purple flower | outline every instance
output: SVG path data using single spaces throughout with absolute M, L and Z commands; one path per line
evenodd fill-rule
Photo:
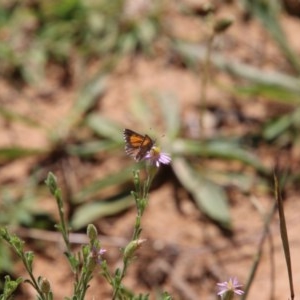
M 161 152 L 160 148 L 156 146 L 153 146 L 149 152 L 145 155 L 144 159 L 148 161 L 151 165 L 155 165 L 157 168 L 161 165 L 159 164 L 168 164 L 171 162 L 171 158 L 169 154 L 167 153 Z
M 239 295 L 245 294 L 243 293 L 245 292 L 240 289 L 242 286 L 238 281 L 236 277 L 232 278 L 229 278 L 229 281 L 227 282 L 217 283 L 217 285 L 219 289 L 218 295 L 223 297 L 221 298 L 223 299 L 233 299 L 234 294 Z M 228 294 L 229 297 L 226 298 L 227 294 Z M 231 297 L 229 296 L 230 294 L 231 296 Z
M 91 250 L 90 256 L 99 264 L 101 264 L 102 259 L 102 255 L 106 252 L 106 250 L 101 248 L 98 250 L 96 246 L 93 246 Z

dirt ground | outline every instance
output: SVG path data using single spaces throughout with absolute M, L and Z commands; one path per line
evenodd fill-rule
M 216 283 L 235 275 L 243 285 L 247 280 L 257 252 L 264 224 L 261 213 L 268 214 L 274 201 L 272 189 L 261 185 L 257 176 L 246 193 L 233 186 L 227 189 L 230 201 L 230 211 L 233 222 L 233 232 L 229 237 L 200 212 L 191 198 L 183 189 L 175 189 L 175 182 L 170 169 L 167 165 L 162 170 L 163 183 L 151 192 L 149 204 L 142 221 L 142 235 L 147 241 L 138 252 L 136 261 L 129 269 L 124 284 L 136 291 L 149 292 L 154 300 L 156 292 L 167 290 L 175 299 L 216 299 Z M 130 106 L 136 94 L 147 95 L 157 91 L 174 94 L 180 103 L 183 128 L 196 115 L 199 103 L 200 79 L 197 74 L 170 62 L 166 55 L 156 55 L 149 57 L 137 55 L 132 58 L 123 58 L 109 77 L 105 94 L 99 100 L 94 111 L 119 123 L 124 127 L 138 130 L 140 126 L 131 115 Z M 18 88 L 3 79 L 0 80 L 1 106 L 37 120 L 43 125 L 42 130 L 19 123 L 7 122 L 0 119 L 0 147 L 15 145 L 34 148 L 47 148 L 50 142 L 45 132 L 65 117 L 70 110 L 78 93 L 78 73 L 67 87 L 60 83 L 61 69 L 49 66 L 46 77 L 39 86 Z M 289 72 L 289 67 L 272 40 L 257 20 L 245 21 L 240 6 L 234 2 L 220 5 L 218 14 L 235 16 L 235 24 L 216 40 L 215 48 L 228 58 L 251 64 L 264 70 L 277 70 Z M 51 282 L 56 299 L 61 299 L 72 292 L 72 276 L 65 258 L 61 241 L 56 233 L 23 228 L 15 230 L 28 242 L 26 247 L 36 252 L 34 273 L 45 277 Z M 279 223 L 277 215 L 272 222 L 270 229 L 273 245 L 268 239 L 263 248 L 263 254 L 248 299 L 289 299 L 289 285 L 285 260 L 280 237 Z M 234 118 L 230 118 L 230 113 L 237 110 L 249 118 L 265 120 L 283 111 L 292 111 L 294 106 L 271 102 L 262 98 L 238 99 L 214 86 L 209 86 L 207 96 L 209 107 L 219 107 L 226 116 L 225 125 L 219 129 L 226 135 L 243 134 L 256 129 L 246 125 Z M 123 213 L 95 221 L 106 251 L 105 258 L 112 267 L 120 265 L 120 249 L 131 236 L 136 212 L 133 206 Z M 96 164 L 81 162 L 75 157 L 68 158 L 68 174 L 77 187 L 113 171 L 120 170 L 134 161 L 119 152 L 116 157 L 109 156 Z M 286 217 L 290 242 L 296 298 L 299 299 L 300 261 L 299 212 L 299 187 L 288 185 L 284 195 Z M 1 185 L 17 184 L 22 187 L 33 168 L 42 161 L 40 156 L 16 160 L 1 166 L 0 179 Z M 300 149 L 295 148 L 291 151 L 279 151 L 271 147 L 258 147 L 255 152 L 267 167 L 272 167 L 278 156 L 294 170 L 299 169 Z M 192 40 L 201 36 L 205 41 L 205 29 L 201 30 L 195 22 L 171 12 L 169 17 L 177 36 L 187 36 Z M 288 38 L 295 50 L 300 54 L 300 38 L 293 38 L 300 29 L 300 20 L 283 14 L 281 20 Z M 111 299 L 111 289 L 101 277 L 95 274 L 86 299 Z M 45 192 L 43 198 L 38 200 L 37 209 L 56 215 L 54 200 Z M 213 70 L 214 79 L 225 84 L 234 84 L 236 80 L 225 73 Z M 30 286 L 22 285 L 22 294 L 15 299 L 34 299 Z M 84 232 L 73 234 L 74 247 L 86 241 Z M 58 163 L 52 163 L 47 171 L 57 172 L 61 185 L 63 176 Z M 205 123 L 211 135 L 215 133 L 214 122 L 217 118 L 212 112 L 212 122 Z M 211 160 L 203 162 L 208 167 L 215 164 L 224 169 L 227 165 Z M 25 275 L 22 265 L 16 262 L 15 271 L 18 276 Z M 91 73 L 101 65 L 91 65 Z M 272 298 L 272 273 L 275 278 Z M 158 131 L 164 129 L 158 124 Z M 183 135 L 188 131 L 182 129 Z M 246 172 L 254 171 L 240 169 Z

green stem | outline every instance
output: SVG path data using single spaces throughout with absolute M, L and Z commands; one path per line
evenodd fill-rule
M 60 221 L 61 230 L 65 244 L 67 248 L 67 252 L 70 253 L 71 253 L 71 249 L 69 239 L 69 231 L 68 227 L 64 218 L 64 213 L 62 203 L 63 203 L 60 195 L 56 195 L 58 196 L 56 198 L 59 211 L 59 215 Z
M 27 261 L 22 252 L 21 258 L 26 269 L 30 277 L 32 286 L 34 287 L 42 299 L 44 299 L 44 295 L 40 288 L 40 287 L 37 281 L 36 281 L 34 276 L 31 271 L 31 268 L 28 266 Z
M 148 199 L 150 187 L 155 174 L 154 172 L 153 175 L 151 171 L 147 170 L 147 178 L 143 185 L 141 187 L 139 179 L 135 186 L 136 186 L 136 191 L 134 194 L 136 204 L 137 212 L 136 218 L 135 221 L 134 229 L 131 241 L 135 241 L 139 239 L 142 230 L 141 225 L 141 219 L 145 209 L 146 208 Z M 113 295 L 112 300 L 116 300 L 119 294 L 121 283 L 123 279 L 125 276 L 128 266 L 130 262 L 130 258 L 126 257 L 124 257 L 123 263 L 123 267 L 119 276 Z
M 113 298 L 111 299 L 116 300 L 119 293 L 120 288 L 121 284 L 122 281 L 125 276 L 129 262 L 128 260 L 124 260 L 123 264 L 123 268 L 121 272 L 120 277 L 119 277 L 117 285 L 115 291 L 114 289 Z

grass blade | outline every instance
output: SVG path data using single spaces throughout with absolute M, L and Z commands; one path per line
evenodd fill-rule
M 285 256 L 288 274 L 290 287 L 291 299 L 294 299 L 294 295 L 293 279 L 292 268 L 290 250 L 289 245 L 289 241 L 287 231 L 286 223 L 283 205 L 283 200 L 281 194 L 280 188 L 277 175 L 275 171 L 274 175 L 275 193 L 275 198 L 278 206 L 278 210 L 280 223 L 280 230 L 282 242 L 283 247 Z

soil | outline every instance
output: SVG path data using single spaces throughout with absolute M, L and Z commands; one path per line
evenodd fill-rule
M 137 252 L 137 258 L 129 269 L 124 284 L 136 292 L 149 292 L 152 300 L 159 291 L 167 291 L 176 299 L 216 299 L 216 283 L 226 281 L 231 277 L 237 277 L 242 284 L 246 283 L 258 251 L 264 228 L 264 216 L 271 211 L 274 201 L 272 186 L 266 188 L 257 174 L 246 192 L 232 185 L 227 188 L 233 227 L 231 234 L 226 233 L 210 220 L 204 216 L 188 193 L 182 188 L 178 188 L 170 167 L 163 165 L 157 186 L 151 191 L 149 203 L 142 221 L 142 238 L 147 240 Z M 176 96 L 180 105 L 182 135 L 190 136 L 189 123 L 198 121 L 200 79 L 198 74 L 174 62 L 171 53 L 165 53 L 164 44 L 160 41 L 157 45 L 157 54 L 148 56 L 139 53 L 132 57 L 124 57 L 108 77 L 106 90 L 93 109 L 97 113 L 116 121 L 121 127 L 134 129 L 142 133 L 148 130 L 132 116 L 131 109 L 133 100 L 138 94 L 150 101 L 154 93 L 168 93 Z M 17 122 L 0 119 L 0 147 L 17 146 L 48 149 L 53 144 L 46 132 L 62 121 L 72 108 L 81 85 L 81 75 L 75 72 L 68 86 L 60 83 L 62 70 L 57 66 L 49 66 L 46 76 L 37 87 L 24 86 L 20 89 L 7 80 L 0 79 L 1 105 L 12 112 L 27 116 L 41 124 L 40 128 Z M 41 181 L 49 170 L 57 175 L 66 197 L 96 179 L 135 163 L 121 151 L 99 158 L 94 162 L 82 161 L 76 157 L 67 157 L 42 155 L 15 160 L 1 165 L 0 180 L 2 186 L 15 188 L 16 195 L 26 185 L 28 177 L 38 165 L 44 167 L 40 175 Z M 217 12 L 219 17 L 230 15 L 235 17 L 235 23 L 230 29 L 216 39 L 214 47 L 226 57 L 250 64 L 264 70 L 293 71 L 259 21 L 253 18 L 247 19 L 240 5 L 233 0 L 219 5 Z M 283 112 L 292 111 L 295 106 L 268 101 L 262 97 L 240 98 L 209 84 L 207 94 L 209 108 L 204 123 L 206 135 L 210 137 L 220 131 L 224 136 L 241 135 L 257 130 L 255 123 L 245 123 L 236 117 L 237 113 L 261 123 Z M 26 240 L 26 248 L 35 251 L 34 274 L 45 277 L 50 281 L 56 300 L 72 293 L 72 274 L 63 253 L 63 245 L 57 233 L 35 229 L 17 228 L 16 232 Z M 280 235 L 279 220 L 276 213 L 270 227 L 270 236 L 264 243 L 258 269 L 247 299 L 290 299 L 288 275 Z M 100 219 L 94 222 L 99 231 L 103 246 L 107 251 L 104 256 L 112 269 L 121 265 L 120 250 L 131 237 L 136 212 L 133 207 L 117 215 Z M 298 200 L 299 186 L 288 184 L 284 192 L 284 206 L 288 230 L 296 297 L 299 293 L 300 269 L 299 234 L 298 230 L 300 205 Z M 272 145 L 258 147 L 252 151 L 263 161 L 266 167 L 272 168 L 278 157 L 294 171 L 298 169 L 300 157 L 299 146 L 287 151 Z M 174 35 L 182 36 L 192 41 L 201 39 L 201 43 L 206 42 L 207 34 L 205 26 L 199 30 L 199 22 L 171 11 L 168 17 Z M 300 54 L 300 39 L 295 37 L 300 30 L 300 20 L 282 12 L 280 18 L 288 39 L 295 51 Z M 95 274 L 86 299 L 111 299 L 111 289 L 101 276 Z M 33 210 L 46 212 L 57 218 L 55 202 L 44 190 Z M 213 166 L 223 170 L 234 168 L 255 174 L 254 170 L 209 159 L 203 161 L 203 165 L 209 168 Z M 216 82 L 228 85 L 237 83 L 237 79 L 213 67 L 212 76 Z M 24 284 L 15 299 L 34 299 L 34 293 L 29 285 Z M 79 249 L 81 243 L 87 242 L 83 231 L 70 236 L 75 249 Z M 23 266 L 16 261 L 14 276 L 26 276 Z M 224 119 L 220 127 L 215 126 L 219 121 L 216 111 L 222 112 Z M 163 120 L 158 120 L 156 130 L 163 135 Z M 85 131 L 70 132 L 70 140 L 77 134 L 84 136 Z M 90 68 L 91 75 L 100 66 L 100 62 Z

